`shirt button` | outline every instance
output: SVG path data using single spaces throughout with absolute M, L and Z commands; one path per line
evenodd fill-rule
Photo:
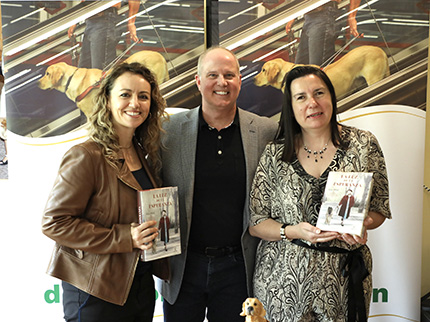
M 222 153 L 221 149 L 220 151 L 219 149 L 218 154 L 221 155 Z
M 219 134 L 218 139 L 221 140 L 222 138 L 221 134 L 220 136 Z

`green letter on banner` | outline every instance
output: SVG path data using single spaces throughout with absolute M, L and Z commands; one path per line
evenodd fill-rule
M 51 290 L 49 289 L 45 292 L 44 297 L 46 302 L 50 304 L 55 303 L 60 303 L 60 294 L 59 290 L 60 290 L 58 283 L 54 285 L 54 290 Z M 52 295 L 54 296 L 51 296 Z
M 383 303 L 387 303 L 388 301 L 388 291 L 386 288 L 382 288 L 378 289 L 374 288 L 373 291 L 373 303 L 378 303 L 379 301 L 379 294 L 383 295 L 382 296 L 382 301 Z

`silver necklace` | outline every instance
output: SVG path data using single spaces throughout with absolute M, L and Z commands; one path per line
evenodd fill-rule
M 307 158 L 309 159 L 311 155 L 313 155 L 315 159 L 314 158 L 315 162 L 318 162 L 318 157 L 321 159 L 323 159 L 323 155 L 326 150 L 327 150 L 328 146 L 328 141 L 324 146 L 323 148 L 318 151 L 313 151 L 309 149 L 306 145 L 305 143 L 304 145 L 304 149 L 307 153 Z

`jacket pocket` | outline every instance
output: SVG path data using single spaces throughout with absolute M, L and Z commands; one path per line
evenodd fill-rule
M 52 276 L 56 277 L 73 285 L 84 291 L 88 292 L 89 288 L 91 287 L 94 269 L 97 255 L 91 254 L 93 256 L 86 256 L 89 254 L 81 251 L 62 246 L 57 245 L 54 251 L 47 273 Z

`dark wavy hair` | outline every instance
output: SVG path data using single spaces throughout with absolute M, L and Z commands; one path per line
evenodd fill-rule
M 127 72 L 141 76 L 150 83 L 151 91 L 151 99 L 150 112 L 147 118 L 135 131 L 135 138 L 147 156 L 147 159 L 155 171 L 156 176 L 158 181 L 158 174 L 161 167 L 161 161 L 159 153 L 163 119 L 167 117 L 165 110 L 166 104 L 161 94 L 155 77 L 149 69 L 139 63 L 123 63 L 114 68 L 103 81 L 95 99 L 95 106 L 94 111 L 89 120 L 90 124 L 90 137 L 96 142 L 102 146 L 103 153 L 108 162 L 114 166 L 117 159 L 117 154 L 120 149 L 118 136 L 115 131 L 113 124 L 112 112 L 107 106 L 116 80 L 122 75 Z
M 331 96 L 333 110 L 330 122 L 331 136 L 332 141 L 335 147 L 344 147 L 344 143 L 341 138 L 338 127 L 339 123 L 337 121 L 337 103 L 334 86 L 324 71 L 317 67 L 309 65 L 305 65 L 303 66 L 297 66 L 285 75 L 282 86 L 284 90 L 283 102 L 282 109 L 278 131 L 275 137 L 275 143 L 284 143 L 284 149 L 282 159 L 287 162 L 293 161 L 296 149 L 296 144 L 298 136 L 301 135 L 301 127 L 296 120 L 294 114 L 292 105 L 291 84 L 295 79 L 313 74 L 321 79 L 326 85 Z

